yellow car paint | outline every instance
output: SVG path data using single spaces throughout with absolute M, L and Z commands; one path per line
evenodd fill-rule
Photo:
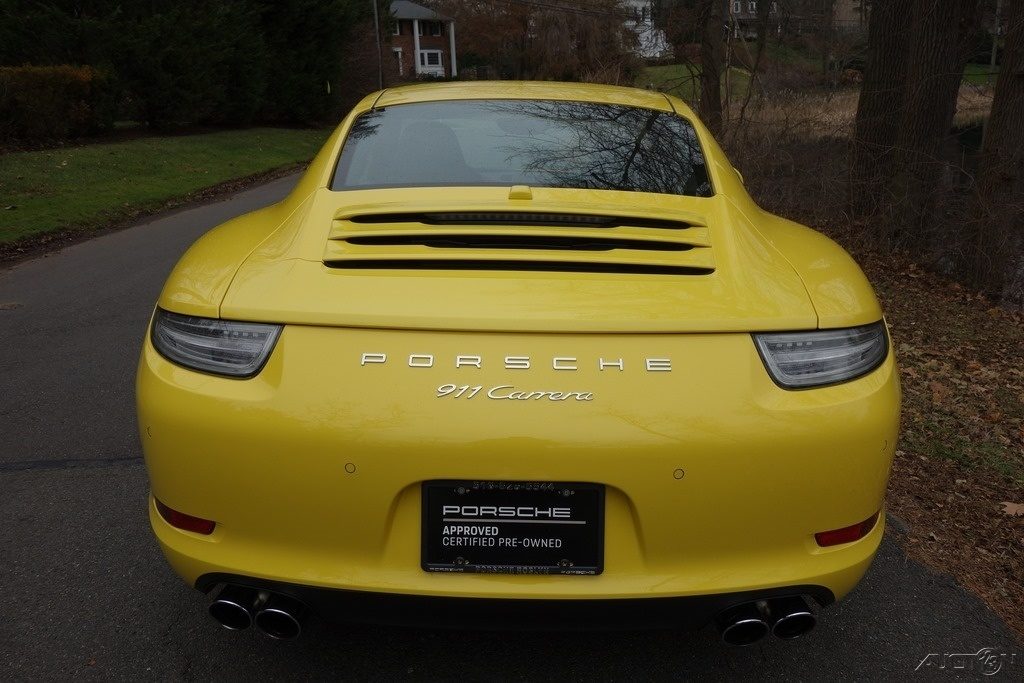
M 218 522 L 210 537 L 173 529 L 150 504 L 151 525 L 171 565 L 190 585 L 206 573 L 226 573 L 327 588 L 439 596 L 573 599 L 706 595 L 801 584 L 825 586 L 839 599 L 859 581 L 881 541 L 883 522 L 858 542 L 818 548 L 813 533 L 854 524 L 881 510 L 897 436 L 900 394 L 894 357 L 862 378 L 800 392 L 781 389 L 768 375 L 750 336 L 751 332 L 847 327 L 877 322 L 883 315 L 870 286 L 848 255 L 830 239 L 757 208 L 714 139 L 681 100 L 658 93 L 597 85 L 530 83 L 455 83 L 403 87 L 367 96 L 338 127 L 289 197 L 281 203 L 228 222 L 200 239 L 178 263 L 160 297 L 158 307 L 181 314 L 286 324 L 263 372 L 248 381 L 218 377 L 175 366 L 145 341 L 137 378 L 139 426 L 154 497 L 175 509 Z M 561 99 L 616 103 L 676 112 L 695 124 L 716 194 L 706 198 L 608 191 L 531 188 L 532 199 L 510 198 L 509 187 L 423 188 L 334 192 L 327 185 L 352 119 L 372 107 L 433 100 L 491 98 Z M 345 223 L 352 212 L 366 209 L 508 211 L 525 207 L 532 211 L 573 211 L 693 220 L 697 247 L 679 256 L 715 269 L 682 285 L 671 277 L 638 274 L 355 271 L 330 269 L 323 260 L 351 256 L 330 236 L 360 228 Z M 427 573 L 420 568 L 420 483 L 432 479 L 585 481 L 606 484 L 605 571 L 597 577 Z M 437 387 L 448 384 L 594 393 L 593 402 L 437 399 Z M 529 376 L 505 369 L 500 360 L 509 354 L 537 359 Z M 646 372 L 644 359 L 672 357 L 672 373 Z M 574 357 L 579 369 L 571 374 L 552 368 L 552 357 Z M 482 367 L 455 367 L 460 353 L 481 356 Z M 360 365 L 363 353 L 388 354 L 389 363 Z M 429 353 L 432 367 L 410 367 L 403 359 Z M 622 369 L 600 368 L 599 359 L 622 359 Z

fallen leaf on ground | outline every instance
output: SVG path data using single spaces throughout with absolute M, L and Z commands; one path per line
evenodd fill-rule
M 1009 502 L 1002 502 L 1003 510 L 1004 513 L 1011 516 L 1024 516 L 1024 504 Z

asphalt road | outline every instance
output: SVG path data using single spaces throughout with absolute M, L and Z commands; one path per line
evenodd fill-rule
M 973 653 L 985 647 L 1018 655 L 996 677 L 1024 679 L 1024 651 L 999 618 L 947 576 L 936 574 L 907 559 L 890 536 L 862 585 L 845 602 L 822 613 L 818 629 L 804 639 L 787 643 L 769 639 L 749 649 L 721 647 L 714 632 L 570 633 L 506 633 L 434 631 L 311 623 L 298 642 L 273 642 L 254 631 L 227 633 L 206 616 L 206 599 L 173 577 L 149 532 L 145 509 L 147 486 L 134 420 L 133 379 L 140 341 L 163 280 L 182 251 L 204 231 L 230 217 L 279 199 L 296 179 L 291 176 L 208 205 L 167 214 L 133 228 L 72 246 L 57 254 L 0 270 L 0 678 L 233 679 L 300 678 L 329 679 L 523 679 L 838 678 L 885 679 L 912 674 L 927 654 Z M 958 672 L 923 667 L 916 675 L 952 677 Z

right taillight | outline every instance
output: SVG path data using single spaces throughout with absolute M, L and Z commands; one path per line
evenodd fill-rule
M 888 350 L 888 341 L 884 323 L 880 321 L 873 324 L 852 328 L 776 333 L 756 333 L 753 337 L 767 370 L 777 384 L 787 389 L 811 388 L 847 381 L 868 373 L 879 366 L 885 358 Z
M 857 524 L 837 529 L 815 533 L 815 539 L 818 545 L 822 547 L 834 546 L 859 540 L 869 534 L 877 522 L 879 515 L 878 511 L 876 513 L 864 521 Z

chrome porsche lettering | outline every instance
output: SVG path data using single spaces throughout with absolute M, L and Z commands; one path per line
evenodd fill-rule
M 530 358 L 521 356 L 505 356 L 505 369 L 530 369 Z
M 552 359 L 552 368 L 556 370 L 578 370 L 575 357 L 556 357 Z
M 408 363 L 409 367 L 432 367 L 434 364 L 434 356 L 425 354 L 411 354 L 408 359 Z
M 412 368 L 427 368 L 442 367 L 451 362 L 456 369 L 469 368 L 481 369 L 493 366 L 480 354 L 457 354 L 447 360 L 428 353 L 414 353 L 407 356 L 406 365 Z M 595 359 L 580 359 L 576 356 L 553 356 L 550 361 L 550 368 L 559 371 L 577 371 L 584 367 L 593 367 L 602 372 L 609 370 L 626 371 L 627 361 L 624 357 L 613 357 L 607 358 L 600 356 Z M 644 357 L 641 362 L 630 362 L 630 367 L 641 366 L 646 372 L 672 372 L 672 362 L 670 358 Z M 530 356 L 504 356 L 499 362 L 505 370 L 527 370 L 533 368 L 535 359 Z M 382 365 L 391 362 L 387 353 L 381 352 L 363 352 L 360 357 L 360 366 L 379 364 Z

